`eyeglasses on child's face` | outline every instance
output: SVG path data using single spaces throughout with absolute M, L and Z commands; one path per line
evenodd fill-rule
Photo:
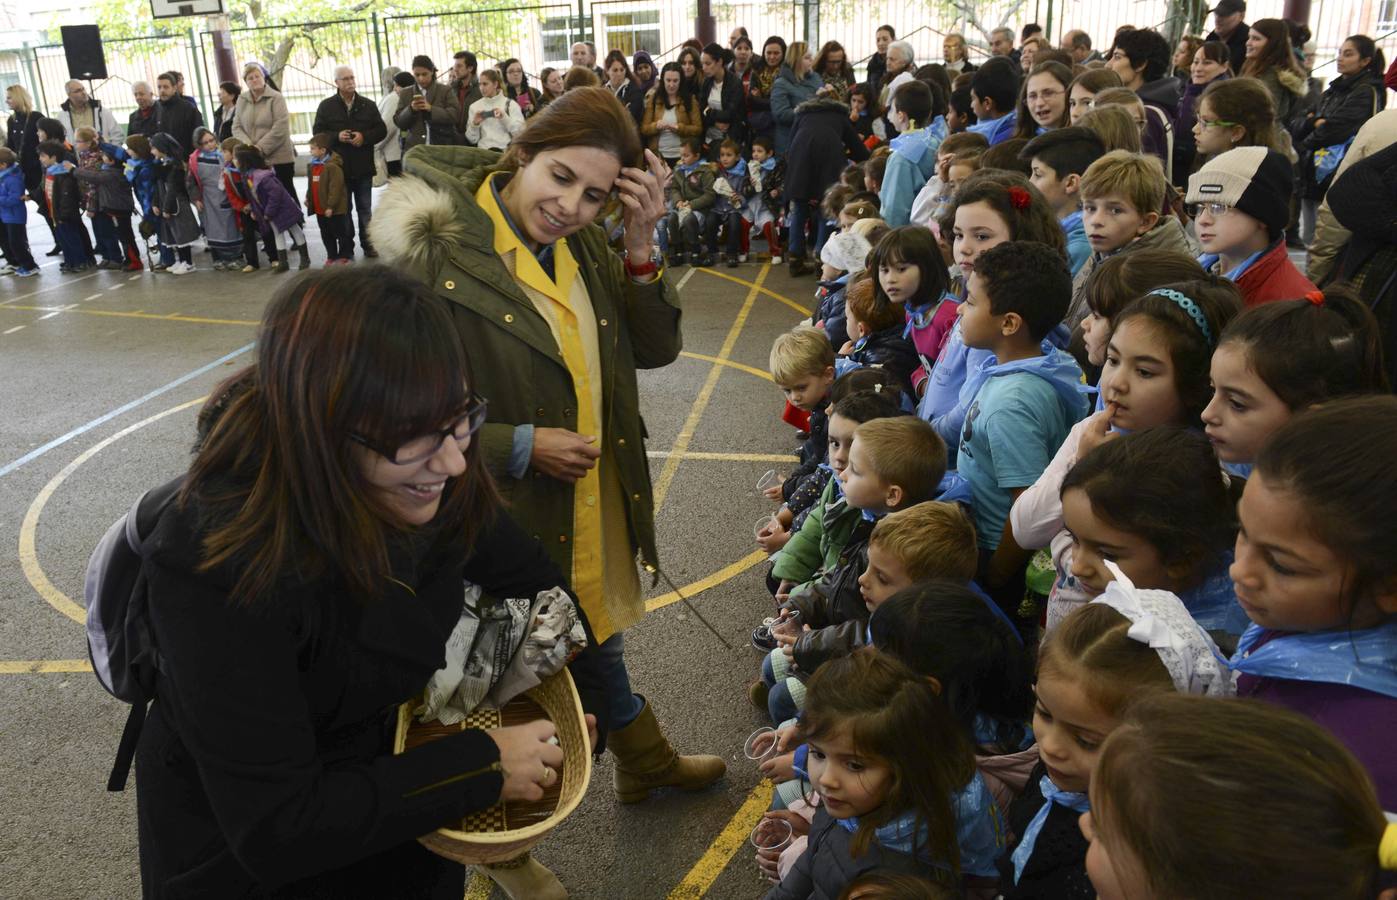
M 1193 218 L 1198 218 L 1205 212 L 1214 219 L 1224 216 L 1234 208 L 1221 202 L 1189 203 L 1185 208 L 1187 213 Z
M 1240 123 L 1219 119 L 1207 119 L 1202 116 L 1198 116 L 1197 120 L 1201 127 L 1206 128 L 1218 127 L 1225 128 L 1237 127 Z
M 351 433 L 350 439 L 379 454 L 394 465 L 404 466 L 422 463 L 437 454 L 448 438 L 453 438 L 463 453 L 468 449 L 473 434 L 485 423 L 488 403 L 485 399 L 473 392 L 468 399 L 466 410 L 446 428 L 410 439 L 394 448 L 385 446 L 362 435 Z

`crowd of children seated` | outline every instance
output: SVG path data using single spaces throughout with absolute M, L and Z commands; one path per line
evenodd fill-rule
M 1347 284 L 1315 288 L 1285 253 L 1294 189 L 1292 158 L 1232 127 L 1225 145 L 1203 137 L 1179 191 L 1170 181 L 1173 155 L 1152 132 L 1153 105 L 1115 84 L 1037 62 L 1023 87 L 995 72 L 970 84 L 981 128 L 958 130 L 923 85 L 895 90 L 889 119 L 897 134 L 879 167 L 852 161 L 827 191 L 823 221 L 810 228 L 822 263 L 813 316 L 774 341 L 769 364 L 799 442 L 799 462 L 765 496 L 780 507 L 756 540 L 770 556 L 769 599 L 757 605 L 750 701 L 775 729 L 759 769 L 775 785 L 769 813 L 793 839 L 757 852 L 773 900 L 816 897 L 1397 898 L 1397 548 L 1389 522 L 1397 497 L 1397 418 L 1376 318 Z M 743 225 L 734 218 L 671 233 L 702 260 Z M 1211 120 L 1239 77 L 1200 92 L 1199 116 Z M 717 169 L 690 182 L 709 186 L 742 163 L 726 143 Z M 1034 125 L 1013 132 L 1014 96 Z M 1125 137 L 1090 119 L 1129 121 Z M 690 173 L 708 166 L 692 146 Z

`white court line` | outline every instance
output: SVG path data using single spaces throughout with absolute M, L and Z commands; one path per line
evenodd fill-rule
M 247 352 L 254 347 L 254 343 L 248 343 L 242 347 L 180 377 L 169 383 L 94 419 L 43 445 L 0 468 L 0 478 L 61 445 L 193 379 L 198 377 Z
M 113 292 L 120 289 L 124 287 L 124 284 L 119 284 L 105 289 L 109 292 Z
M 0 303 L 0 307 L 8 306 L 38 295 L 52 291 L 65 289 L 77 282 L 95 277 L 101 272 L 96 271 L 73 278 L 65 277 L 65 281 L 15 297 Z
M 18 325 L 20 326 L 15 326 L 3 332 L 3 335 L 7 335 L 12 334 L 26 327 L 25 325 Z
M 89 296 L 85 298 L 82 302 L 88 302 L 93 300 L 98 299 L 102 296 L 101 292 Z
M 128 277 L 128 282 L 138 280 L 142 277 L 142 274 L 136 274 Z
M 689 271 L 682 277 L 676 286 L 676 292 L 682 289 L 687 282 L 698 270 L 696 267 L 691 267 Z
M 50 319 L 60 314 L 65 311 L 75 308 L 77 304 L 71 304 L 56 308 L 51 312 L 39 317 L 38 321 Z

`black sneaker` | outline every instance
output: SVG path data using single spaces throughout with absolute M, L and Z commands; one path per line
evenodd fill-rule
M 756 649 L 765 653 L 776 649 L 778 643 L 772 634 L 769 626 L 764 624 L 754 629 L 751 639 L 751 645 Z
M 726 267 L 730 269 L 738 267 L 739 263 L 738 257 L 730 254 L 726 258 L 725 263 Z

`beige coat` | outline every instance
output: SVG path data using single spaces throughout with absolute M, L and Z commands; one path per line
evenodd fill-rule
M 1336 259 L 1352 234 L 1340 224 L 1324 200 L 1317 212 L 1313 239 L 1308 258 L 1307 275 L 1314 284 L 1321 284 L 1333 268 Z M 1379 112 L 1362 125 L 1336 171 L 1335 180 L 1359 161 L 1385 148 L 1397 140 L 1397 109 Z
M 260 99 L 253 99 L 251 90 L 244 90 L 238 97 L 234 118 L 233 136 L 243 143 L 254 145 L 261 150 L 267 162 L 272 165 L 291 163 L 295 158 L 295 150 L 291 138 L 288 107 L 281 93 L 270 87 L 266 87 Z

